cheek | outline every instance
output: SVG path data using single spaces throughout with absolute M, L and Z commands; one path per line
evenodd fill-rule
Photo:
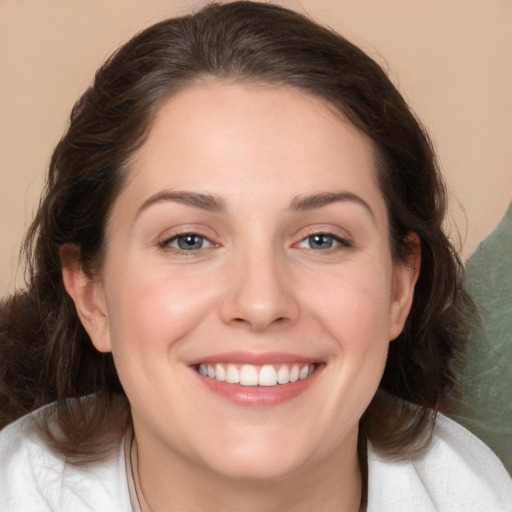
M 143 350 L 147 353 L 154 349 L 165 349 L 177 342 L 195 328 L 201 319 L 205 317 L 210 309 L 216 287 L 213 283 L 208 284 L 206 276 L 194 276 L 191 271 L 171 272 L 167 269 L 143 269 L 135 273 L 119 272 L 120 279 L 114 279 L 109 283 L 107 295 L 107 305 L 109 313 L 109 324 L 112 340 L 113 352 L 138 351 Z
M 389 302 L 386 294 L 377 295 L 372 287 L 362 286 L 361 282 L 352 286 L 348 284 L 343 288 L 347 292 L 345 297 L 338 295 L 337 305 L 331 308 L 325 307 L 322 312 L 324 325 L 335 342 L 341 357 L 335 361 L 339 365 L 340 377 L 343 385 L 349 385 L 355 392 L 360 385 L 363 391 L 377 386 L 382 374 L 387 356 L 389 341 L 387 336 L 389 325 Z
M 336 347 L 336 356 L 332 358 L 337 375 L 336 379 L 340 390 L 350 389 L 354 401 L 352 405 L 356 408 L 370 400 L 380 381 L 387 357 L 389 342 L 388 332 L 389 330 L 392 292 L 391 281 L 391 272 L 385 264 L 346 267 L 341 271 L 335 280 L 331 280 L 330 291 L 323 295 L 323 300 L 315 303 L 315 312 L 318 322 L 333 341 Z M 346 393 L 340 391 L 339 395 L 344 397 L 343 402 L 347 401 Z M 336 286 L 331 285 L 335 282 Z
M 325 381 L 329 391 L 324 394 L 321 411 L 316 411 L 316 420 L 318 424 L 329 424 L 330 427 L 324 437 L 328 445 L 335 445 L 343 435 L 356 425 L 376 392 L 383 373 L 387 356 L 389 341 L 387 336 L 389 321 L 391 289 L 391 279 L 387 267 L 380 264 L 359 266 L 354 263 L 345 267 L 336 274 L 318 280 L 317 285 L 326 292 L 316 294 L 317 300 L 311 295 L 311 311 L 318 330 L 315 335 L 327 335 L 331 343 L 331 357 L 325 373 Z
M 363 351 L 367 345 L 377 343 L 388 342 L 387 336 L 390 319 L 392 290 L 391 285 L 391 273 L 385 265 L 378 264 L 363 266 L 357 265 L 347 266 L 339 271 L 337 275 L 325 276 L 323 281 L 317 280 L 318 289 L 322 292 L 316 294 L 316 299 L 311 301 L 322 322 L 336 339 L 342 344 L 353 345 L 355 349 Z
M 197 286 L 198 282 L 183 272 L 172 273 L 168 271 L 147 269 L 143 271 L 128 273 L 121 270 L 118 274 L 123 279 L 111 279 L 107 286 L 107 306 L 109 314 L 109 334 L 111 338 L 112 353 L 120 380 L 134 410 L 143 415 L 152 408 L 161 408 L 160 397 L 155 388 L 157 384 L 170 392 L 175 391 L 177 396 L 187 396 L 186 390 L 175 389 L 180 385 L 174 374 L 175 368 L 173 362 L 181 342 L 185 342 L 190 334 L 211 310 L 213 286 Z M 204 278 L 198 281 L 204 283 Z

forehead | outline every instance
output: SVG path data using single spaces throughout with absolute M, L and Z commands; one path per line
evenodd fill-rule
M 203 190 L 225 197 L 242 196 L 250 186 L 252 195 L 268 193 L 274 187 L 283 195 L 293 196 L 314 192 L 346 190 L 353 193 L 364 187 L 367 193 L 381 199 L 376 177 L 373 148 L 366 137 L 362 134 L 326 101 L 287 86 L 239 83 L 213 80 L 190 86 L 167 99 L 159 108 L 152 122 L 148 137 L 133 161 L 125 189 L 128 194 L 142 198 L 156 193 L 161 189 Z

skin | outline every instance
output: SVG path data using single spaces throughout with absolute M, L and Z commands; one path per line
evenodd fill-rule
M 98 351 L 112 351 L 122 384 L 130 400 L 137 443 L 140 501 L 148 510 L 297 511 L 359 510 L 361 480 L 356 451 L 358 421 L 375 392 L 384 369 L 389 342 L 400 333 L 410 308 L 419 265 L 418 250 L 405 262 L 394 262 L 390 252 L 386 206 L 377 182 L 372 150 L 366 138 L 324 102 L 290 88 L 211 80 L 185 89 L 167 100 L 159 109 L 148 138 L 136 157 L 127 181 L 114 204 L 107 228 L 106 256 L 99 276 L 89 280 L 76 264 L 64 264 L 64 282 Z M 274 406 L 252 407 L 227 400 L 207 388 L 189 363 L 214 354 L 240 352 L 255 354 L 289 352 L 322 364 L 308 389 L 294 398 Z M 168 196 L 179 191 L 207 194 L 219 199 L 221 210 L 213 211 Z M 179 250 L 177 235 L 196 232 L 204 246 L 196 251 Z M 342 192 L 340 199 L 297 208 L 299 197 Z M 314 234 L 324 234 L 327 248 L 312 244 Z

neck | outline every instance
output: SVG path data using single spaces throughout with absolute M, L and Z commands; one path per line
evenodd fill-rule
M 172 512 L 184 510 L 191 512 L 263 512 L 309 512 L 313 509 L 317 512 L 358 512 L 363 501 L 365 474 L 362 479 L 357 452 L 330 460 L 324 460 L 292 474 L 278 479 L 262 479 L 256 480 L 236 479 L 217 474 L 201 466 L 192 464 L 188 460 L 173 461 L 170 465 L 152 454 L 139 449 L 135 441 L 131 456 L 136 490 L 142 512 Z

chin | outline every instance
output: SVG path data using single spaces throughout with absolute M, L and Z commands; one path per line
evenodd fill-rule
M 266 456 L 259 454 L 254 456 L 241 457 L 239 456 L 226 458 L 219 464 L 210 467 L 218 475 L 231 480 L 236 480 L 248 482 L 273 482 L 284 479 L 297 473 L 305 465 L 304 461 L 299 461 L 296 457 L 290 458 L 275 454 L 269 454 Z
M 250 481 L 258 481 L 282 479 L 297 473 L 314 461 L 317 457 L 318 450 L 314 449 L 314 444 L 311 438 L 307 444 L 301 439 L 290 435 L 290 429 L 284 429 L 280 432 L 272 431 L 262 432 L 260 428 L 256 432 L 248 433 L 228 436 L 224 438 L 228 442 L 217 444 L 213 450 L 208 450 L 201 463 L 210 468 L 216 473 L 230 479 Z

